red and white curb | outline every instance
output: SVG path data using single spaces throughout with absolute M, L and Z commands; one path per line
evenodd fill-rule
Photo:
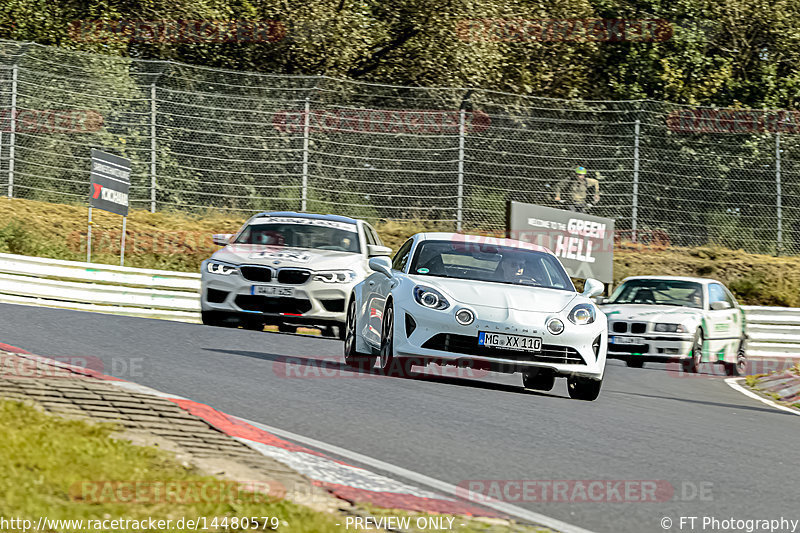
M 324 454 L 285 440 L 238 418 L 221 412 L 207 405 L 103 374 L 94 370 L 76 366 L 32 354 L 24 350 L 0 343 L 0 350 L 10 352 L 45 365 L 54 366 L 82 376 L 104 380 L 128 391 L 151 395 L 168 399 L 191 414 L 200 418 L 213 427 L 263 454 L 280 462 L 312 480 L 313 483 L 326 489 L 339 498 L 358 503 L 368 503 L 382 507 L 416 511 L 477 516 L 499 517 L 499 513 L 430 491 L 424 490 L 330 457 Z
M 464 492 L 454 485 L 365 456 L 312 439 L 222 413 L 205 404 L 100 373 L 93 370 L 68 364 L 32 354 L 24 350 L 0 344 L 0 349 L 40 363 L 59 367 L 83 376 L 104 380 L 122 389 L 167 399 L 219 430 L 261 453 L 286 465 L 309 478 L 316 485 L 326 489 L 339 498 L 356 503 L 367 503 L 386 508 L 413 511 L 484 517 L 510 517 L 565 533 L 589 533 L 593 532 L 557 519 L 504 502 L 481 496 L 480 506 L 458 497 Z M 281 434 L 289 438 L 372 467 L 436 490 L 428 491 L 347 463 L 281 438 L 276 434 Z
M 744 381 L 740 378 L 728 378 L 724 380 L 731 388 L 753 399 L 757 400 L 774 408 L 783 411 L 791 413 L 795 415 L 800 415 L 800 411 L 779 404 L 767 398 L 761 396 L 751 391 L 746 389 L 739 384 L 740 381 Z

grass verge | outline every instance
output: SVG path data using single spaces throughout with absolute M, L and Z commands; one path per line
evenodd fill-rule
M 615 251 L 614 266 L 615 282 L 629 275 L 684 275 L 716 278 L 730 287 L 741 303 L 755 305 L 800 306 L 800 257 L 775 257 L 712 246 L 658 250 L 629 246 L 619 246 Z M 218 249 L 211 241 L 211 234 L 235 232 L 247 218 L 211 211 L 201 214 L 165 211 L 152 214 L 144 210 L 131 210 L 127 225 L 126 266 L 183 271 L 198 271 L 200 263 Z M 0 202 L 0 252 L 82 261 L 86 259 L 87 210 L 85 206 L 48 203 L 1 197 Z M 121 227 L 121 217 L 95 209 L 93 236 L 93 262 L 118 264 Z M 376 227 L 385 243 L 395 250 L 410 236 L 417 232 L 444 230 L 449 228 L 416 222 L 389 222 L 377 222 Z
M 209 530 L 226 531 L 243 531 L 247 528 L 230 527 L 232 517 L 276 517 L 279 531 L 332 533 L 341 531 L 341 517 L 320 513 L 284 500 L 271 500 L 265 495 L 238 498 L 222 502 L 200 501 L 192 503 L 153 502 L 133 503 L 111 501 L 81 500 L 81 490 L 74 490 L 83 483 L 94 481 L 111 481 L 151 483 L 177 482 L 193 487 L 216 484 L 215 478 L 203 475 L 176 462 L 172 456 L 158 449 L 135 446 L 125 441 L 111 438 L 114 427 L 107 424 L 96 425 L 77 420 L 69 420 L 49 415 L 28 404 L 12 401 L 0 401 L 0 487 L 2 516 L 6 519 L 16 517 L 32 520 L 35 525 L 42 516 L 52 520 L 84 520 L 82 527 L 61 525 L 44 530 L 67 532 L 92 530 L 85 525 L 87 520 L 125 519 L 129 520 L 170 519 L 175 526 L 180 518 L 195 519 L 204 518 L 209 526 L 216 516 L 218 525 L 228 516 L 228 527 L 219 527 Z M 140 531 L 147 529 L 102 527 L 103 531 Z M 160 531 L 183 531 L 188 528 L 168 527 Z M 210 498 L 186 498 L 186 500 L 214 500 Z

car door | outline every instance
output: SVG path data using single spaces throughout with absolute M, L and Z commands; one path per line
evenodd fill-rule
M 741 335 L 741 331 L 739 311 L 726 289 L 720 283 L 712 283 L 708 285 L 709 301 L 709 306 L 707 322 L 707 332 L 709 361 L 719 361 L 724 360 L 725 356 L 736 352 Z M 713 309 L 715 303 L 723 302 L 729 307 L 725 309 Z
M 365 285 L 367 306 L 366 305 L 364 323 L 367 324 L 367 329 L 364 333 L 364 337 L 374 348 L 379 348 L 382 334 L 383 315 L 387 298 L 395 284 L 393 279 L 387 277 L 381 273 L 375 272 L 367 278 Z M 403 244 L 394 257 L 391 264 L 392 271 L 395 276 L 402 273 L 410 258 L 414 240 L 410 239 Z

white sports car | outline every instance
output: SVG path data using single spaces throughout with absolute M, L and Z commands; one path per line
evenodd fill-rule
M 744 314 L 733 296 L 723 284 L 713 279 L 665 276 L 638 276 L 625 279 L 600 309 L 608 316 L 609 338 L 608 354 L 610 358 L 624 359 L 630 367 L 641 367 L 646 361 L 665 362 L 679 360 L 686 372 L 696 372 L 702 362 L 723 363 L 729 375 L 743 375 L 746 371 L 746 342 Z
M 383 257 L 372 258 L 368 264 L 374 273 L 355 286 L 349 301 L 344 352 L 347 365 L 371 368 L 378 358 L 381 372 L 407 374 L 413 365 L 442 364 L 477 367 L 505 373 L 522 372 L 524 387 L 544 391 L 552 389 L 556 377 L 567 377 L 570 397 L 592 401 L 599 395 L 605 367 L 607 343 L 606 318 L 589 298 L 603 291 L 602 283 L 589 279 L 583 294 L 577 293 L 568 275 L 555 255 L 547 249 L 519 241 L 448 233 L 420 233 L 405 242 L 391 261 Z
M 323 334 L 341 336 L 346 316 L 345 305 L 354 285 L 362 280 L 369 272 L 368 263 L 369 257 L 388 256 L 391 250 L 382 244 L 375 230 L 366 222 L 341 216 L 288 212 L 264 212 L 256 215 L 246 222 L 236 235 L 215 235 L 215 243 L 225 246 L 201 264 L 201 311 L 203 324 L 262 330 L 265 324 L 278 324 L 280 331 L 291 332 L 299 325 L 308 325 L 322 328 Z

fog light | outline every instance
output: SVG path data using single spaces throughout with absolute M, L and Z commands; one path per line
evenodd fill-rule
M 475 318 L 474 314 L 471 310 L 467 309 L 460 309 L 455 315 L 456 321 L 460 324 L 465 326 L 471 324 Z
M 556 318 L 551 318 L 547 324 L 547 328 L 550 333 L 554 335 L 558 335 L 562 333 L 564 329 L 564 324 L 560 319 Z

